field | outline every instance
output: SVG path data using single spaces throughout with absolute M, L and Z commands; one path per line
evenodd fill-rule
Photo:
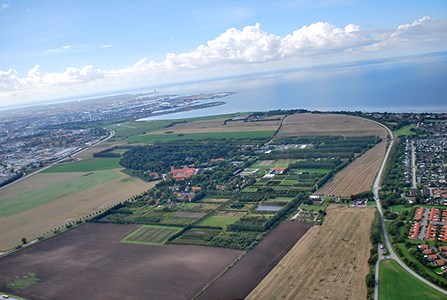
M 348 196 L 362 192 L 371 190 L 373 183 L 381 164 L 386 151 L 386 143 L 382 141 L 369 150 L 335 175 L 333 179 L 326 184 L 320 189 L 319 193 L 326 195 Z
M 207 132 L 204 132 L 180 134 L 148 134 L 132 136 L 128 139 L 129 143 L 149 143 L 165 141 L 173 141 L 189 139 L 194 140 L 200 140 L 212 138 L 217 139 L 232 139 L 255 138 L 265 138 L 267 139 L 272 137 L 275 131 L 245 131 L 227 132 L 229 131 L 221 132 L 216 132 L 211 131 Z
M 124 238 L 122 242 L 128 243 L 132 243 L 152 245 L 160 245 L 165 243 L 168 239 L 170 237 L 181 230 L 181 228 L 172 227 L 154 226 L 144 225 Z
M 82 160 L 72 163 L 67 163 L 59 164 L 43 171 L 42 173 L 55 173 L 76 172 L 87 172 L 103 170 L 108 170 L 112 169 L 123 168 L 119 164 L 120 158 L 94 158 L 90 159 Z
M 413 136 L 418 134 L 414 132 L 409 129 L 414 129 L 416 125 L 415 124 L 411 124 L 403 127 L 395 131 L 394 130 L 394 134 L 398 137 L 405 136 Z
M 136 229 L 139 225 L 86 224 L 75 229 L 0 259 L 0 290 L 12 293 L 30 299 L 124 299 L 184 299 L 190 299 L 244 252 L 229 249 L 193 246 L 170 245 L 154 246 L 137 244 L 119 243 L 121 239 Z M 30 273 L 35 274 L 40 281 L 26 288 L 17 290 L 13 292 L 7 289 L 7 282 Z
M 355 209 L 337 205 L 328 207 L 326 217 L 322 226 L 314 226 L 304 236 L 250 294 L 248 299 L 366 299 L 367 290 L 365 282 L 365 277 L 369 270 L 367 261 L 369 257 L 371 245 L 370 240 L 370 228 L 374 215 L 374 210 L 370 208 Z
M 249 252 L 245 256 L 214 282 L 197 297 L 197 299 L 244 299 L 250 292 L 274 267 L 303 235 L 306 233 L 310 226 L 302 223 L 286 221 L 280 224 L 274 229 L 256 246 Z
M 208 217 L 199 223 L 198 225 L 203 226 L 218 226 L 224 228 L 222 229 L 226 229 L 227 226 L 234 223 L 239 219 L 237 218 L 233 218 L 221 216 L 211 216 L 209 217 Z
M 386 130 L 371 121 L 359 117 L 337 114 L 295 114 L 286 117 L 280 130 L 276 138 L 280 138 L 292 136 L 313 136 L 317 135 L 322 136 L 326 135 L 357 136 L 375 136 L 386 137 Z
M 0 239 L 0 252 L 5 251 L 19 244 L 22 237 L 30 241 L 50 231 L 82 217 L 93 214 L 102 209 L 107 208 L 132 196 L 140 193 L 154 186 L 156 182 L 147 183 L 123 173 L 118 169 L 111 169 L 102 171 L 82 172 L 50 173 L 40 173 L 0 191 Z
M 445 295 L 431 288 L 415 278 L 407 272 L 394 260 L 382 260 L 380 263 L 380 270 L 379 299 L 399 300 L 424 299 L 430 300 L 441 299 L 445 299 Z

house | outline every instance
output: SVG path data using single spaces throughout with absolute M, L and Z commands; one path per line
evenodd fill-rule
M 423 254 L 428 255 L 432 254 L 432 250 L 430 249 L 425 249 L 424 251 L 423 249 Z
M 432 255 L 428 255 L 427 258 L 428 260 L 432 262 L 436 260 L 438 260 L 438 256 L 435 254 L 430 254 Z
M 429 249 L 429 245 L 427 244 L 421 244 L 423 245 L 419 245 L 418 247 L 420 250 L 424 250 Z
M 435 263 L 437 266 L 444 266 L 445 264 L 445 260 L 443 259 L 438 259 L 440 260 L 436 260 Z

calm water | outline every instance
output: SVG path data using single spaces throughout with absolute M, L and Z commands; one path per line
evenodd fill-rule
M 177 93 L 181 94 L 229 91 L 237 93 L 222 100 L 228 102 L 221 106 L 148 118 L 148 120 L 185 118 L 239 112 L 265 111 L 275 109 L 285 109 L 302 108 L 312 110 L 348 110 L 402 112 L 447 112 L 447 52 L 432 56 L 416 57 L 391 61 L 371 61 L 356 65 L 342 66 L 331 66 L 309 69 L 297 70 L 244 78 L 211 81 L 160 89 L 160 93 Z

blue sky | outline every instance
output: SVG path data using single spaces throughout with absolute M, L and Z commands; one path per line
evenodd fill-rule
M 211 77 L 235 75 L 293 67 L 304 67 L 323 64 L 413 54 L 427 53 L 447 50 L 447 0 L 419 1 L 414 0 L 392 1 L 331 0 L 261 1 L 33 1 L 0 1 L 0 106 L 77 95 L 80 90 L 86 93 L 145 86 Z

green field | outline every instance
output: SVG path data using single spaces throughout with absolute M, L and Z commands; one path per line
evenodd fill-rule
M 100 171 L 94 172 L 86 176 L 80 175 L 75 177 L 47 185 L 27 192 L 23 192 L 15 195 L 2 197 L 0 204 L 0 217 L 5 217 L 13 215 L 44 204 L 62 197 L 70 195 L 78 192 L 87 190 L 91 188 L 108 182 L 123 176 L 121 172 L 117 170 L 111 171 Z
M 382 260 L 380 263 L 379 292 L 379 300 L 399 300 L 422 299 L 446 299 L 445 295 L 424 284 L 408 273 L 394 260 Z
M 410 130 L 410 129 L 415 128 L 415 124 L 411 124 L 403 127 L 395 131 L 394 130 L 394 135 L 398 136 L 396 137 L 405 136 L 413 136 L 417 135 L 416 133 Z
M 220 132 L 198 133 L 191 133 L 179 135 L 177 134 L 164 134 L 148 135 L 150 134 L 142 135 L 135 135 L 128 138 L 129 143 L 148 143 L 168 141 L 185 140 L 189 139 L 192 140 L 197 140 L 213 138 L 216 139 L 222 139 L 226 138 L 231 139 L 256 138 L 269 138 L 274 135 L 274 131 L 246 131 L 242 132 Z
M 198 229 L 194 228 L 186 231 L 178 238 L 171 242 L 173 243 L 182 244 L 186 244 L 205 245 L 221 232 L 220 230 L 212 229 Z
M 124 238 L 121 242 L 128 243 L 140 244 L 155 245 L 161 245 L 165 243 L 170 237 L 182 229 L 178 227 L 171 227 L 147 225 L 144 225 L 139 228 Z
M 321 205 L 301 205 L 300 208 L 307 211 L 315 211 L 326 210 L 327 206 L 330 204 L 330 200 L 324 200 L 324 203 Z
M 103 170 L 107 170 L 119 168 L 123 168 L 119 164 L 120 158 L 116 157 L 117 158 L 95 158 L 73 162 L 74 163 L 59 164 L 52 167 L 43 171 L 43 173 L 55 173 L 76 172 L 89 172 Z
M 225 217 L 219 216 L 211 216 L 201 221 L 198 225 L 203 226 L 218 226 L 224 228 L 222 229 L 226 229 L 227 226 L 232 224 L 239 220 L 238 219 L 238 218 Z

